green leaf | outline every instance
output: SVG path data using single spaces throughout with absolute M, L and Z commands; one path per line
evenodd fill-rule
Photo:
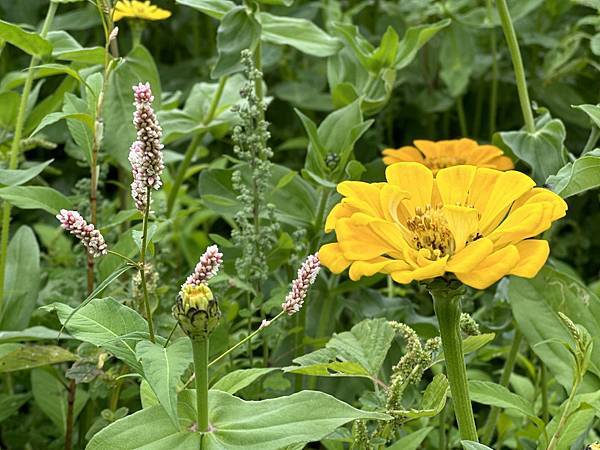
M 85 113 L 76 113 L 58 112 L 54 112 L 45 117 L 31 134 L 33 136 L 38 133 L 44 128 L 57 122 L 64 119 L 70 119 L 79 121 L 87 126 L 89 130 L 93 131 L 94 125 L 94 120 L 89 114 Z
M 461 443 L 463 450 L 494 450 L 487 446 L 474 441 L 462 440 Z
M 570 162 L 561 168 L 556 175 L 549 176 L 545 184 L 550 186 L 553 191 L 565 198 L 566 198 L 600 187 L 600 149 L 597 149 L 582 156 L 573 162 Z
M 6 169 L 0 169 L 0 184 L 8 186 L 14 186 L 23 184 L 37 176 L 50 164 L 55 160 L 52 159 L 45 162 L 37 164 L 27 169 L 16 170 Z
M 28 393 L 24 394 L 15 394 L 17 395 L 0 394 L 0 423 L 17 412 L 30 398 L 31 394 Z
M 56 340 L 60 337 L 64 339 L 72 337 L 65 335 L 60 336 L 57 330 L 50 329 L 43 326 L 35 326 L 33 327 L 24 329 L 20 331 L 0 331 L 0 343 L 21 342 L 29 341 L 52 340 Z
M 87 86 L 86 82 L 82 78 L 78 71 L 69 66 L 63 64 L 51 63 L 39 65 L 32 68 L 35 78 L 42 78 L 46 77 L 60 74 L 64 74 L 69 76 L 76 80 L 81 84 Z
M 503 132 L 499 133 L 502 140 L 513 152 L 518 157 L 529 165 L 532 169 L 534 178 L 540 183 L 544 182 L 549 176 L 557 173 L 567 161 L 564 143 L 566 132 L 564 125 L 560 119 L 552 119 L 549 114 L 545 114 L 536 120 L 536 131 L 532 133 L 525 131 L 521 131 Z
M 71 118 L 66 118 L 67 126 L 70 134 L 76 145 L 76 152 L 81 152 L 81 156 L 77 155 L 81 160 L 85 160 L 91 167 L 92 159 L 92 149 L 94 136 L 94 130 L 84 122 Z M 87 102 L 71 93 L 67 92 L 64 96 L 63 112 L 66 114 L 80 114 L 91 115 Z
M 52 53 L 53 59 L 70 61 L 87 64 L 103 64 L 105 56 L 104 48 L 100 47 L 84 48 L 66 31 L 61 30 L 59 31 L 52 31 L 48 33 L 48 39 L 51 43 L 53 47 Z
M 11 130 L 14 129 L 18 112 L 20 101 L 20 95 L 16 92 L 11 91 L 0 93 L 0 104 L 3 106 L 0 109 L 0 127 L 2 128 Z
M 504 386 L 491 382 L 485 381 L 471 380 L 469 383 L 469 391 L 472 400 L 476 402 L 505 409 L 510 408 L 518 411 L 528 417 L 537 417 L 531 403 L 517 394 L 511 392 Z
M 458 97 L 464 94 L 468 86 L 470 77 L 474 67 L 475 51 L 475 45 L 473 37 L 469 28 L 463 26 L 458 23 L 453 23 L 445 35 L 440 52 L 440 63 L 441 67 L 440 76 L 448 88 L 450 95 L 454 97 Z
M 381 39 L 380 45 L 373 53 L 371 59 L 371 66 L 376 72 L 384 68 L 388 68 L 393 67 L 399 46 L 399 37 L 393 27 L 389 26 Z
M 425 439 L 434 429 L 431 427 L 424 427 L 401 438 L 388 447 L 387 446 L 387 450 L 418 450 Z
M 63 435 L 66 430 L 67 404 L 67 392 L 66 385 L 58 377 L 57 371 L 38 368 L 31 371 L 31 381 L 33 397 L 37 406 L 47 415 L 60 431 Z M 74 407 L 74 419 L 76 419 L 88 400 L 88 395 L 86 391 L 77 386 Z
M 245 401 L 225 392 L 210 390 L 209 395 L 209 421 L 214 430 L 205 434 L 202 440 L 202 450 L 278 450 L 294 443 L 318 441 L 346 423 L 358 419 L 390 420 L 390 416 L 379 413 L 358 410 L 322 392 L 304 391 L 289 396 L 259 401 Z M 109 448 L 137 448 L 198 450 L 200 433 L 178 432 L 161 406 L 154 406 L 117 421 L 95 435 L 88 445 L 87 450 L 97 450 Z M 179 401 L 179 412 L 182 429 L 188 429 L 195 421 L 195 392 L 190 390 L 182 392 Z
M 275 368 L 253 368 L 249 369 L 240 369 L 229 373 L 220 379 L 213 385 L 211 389 L 222 391 L 230 394 L 234 394 L 239 391 L 250 385 L 266 374 L 279 369 Z
M 3 40 L 19 48 L 30 55 L 38 57 L 38 58 L 48 54 L 52 51 L 52 45 L 38 34 L 33 32 L 29 32 L 14 24 L 0 20 L 0 40 Z
M 463 352 L 465 355 L 476 351 L 493 341 L 495 337 L 495 333 L 484 333 L 474 336 L 469 336 L 464 339 L 462 344 Z M 432 365 L 442 362 L 445 360 L 443 352 L 440 352 L 437 358 L 433 361 Z
M 138 45 L 125 57 L 121 59 L 111 73 L 108 83 L 104 105 L 104 129 L 103 150 L 128 171 L 130 167 L 128 160 L 128 149 L 137 136 L 132 120 L 134 110 L 132 86 L 149 81 L 155 98 L 153 106 L 156 111 L 160 110 L 161 88 L 160 80 L 157 68 L 152 56 L 145 47 Z
M 591 121 L 596 127 L 600 128 L 600 105 L 583 104 L 581 105 L 574 105 L 573 107 L 581 110 L 588 115 Z
M 261 37 L 264 41 L 281 45 L 289 45 L 299 50 L 304 53 L 319 57 L 326 57 L 336 53 L 342 46 L 340 41 L 334 38 L 318 27 L 313 23 L 305 19 L 290 17 L 277 16 L 264 12 L 258 14 L 258 19 L 262 28 Z
M 399 45 L 395 64 L 395 68 L 399 70 L 405 67 L 412 62 L 420 48 L 424 45 L 440 31 L 450 25 L 451 21 L 450 19 L 445 19 L 430 25 L 422 25 L 408 28 Z
M 0 357 L 0 373 L 11 372 L 30 369 L 36 367 L 56 364 L 68 361 L 73 361 L 77 360 L 77 356 L 67 350 L 55 345 L 46 346 L 36 345 L 22 345 L 17 349 L 7 354 Z
M 207 15 L 216 19 L 220 20 L 232 9 L 236 6 L 234 2 L 227 0 L 176 0 L 176 3 L 187 6 L 200 11 Z
M 60 321 L 74 338 L 84 341 L 105 349 L 126 363 L 138 373 L 142 373 L 142 367 L 136 356 L 135 347 L 141 340 L 147 336 L 147 322 L 135 311 L 109 297 L 101 299 L 94 299 L 84 306 L 75 311 L 70 306 L 60 303 L 55 303 L 45 308 L 47 310 L 55 310 Z
M 37 301 L 40 281 L 40 260 L 39 247 L 33 231 L 30 227 L 23 225 L 14 234 L 8 246 L 6 264 L 4 302 L 4 307 L 2 317 L 0 321 L 0 330 L 21 330 L 28 325 Z
M 216 63 L 211 73 L 211 78 L 218 78 L 241 70 L 241 52 L 245 49 L 254 50 L 261 34 L 261 26 L 251 13 L 250 15 L 244 6 L 236 6 L 229 11 L 222 19 L 217 31 L 217 43 L 218 55 Z
M 427 387 L 423 395 L 422 401 L 419 409 L 413 409 L 402 411 L 398 411 L 399 414 L 407 419 L 413 420 L 425 417 L 433 417 L 439 414 L 446 404 L 446 399 L 449 389 L 449 382 L 444 374 L 438 374 Z
M 53 188 L 42 186 L 11 186 L 0 188 L 0 198 L 10 203 L 14 206 L 23 209 L 42 209 L 53 215 L 57 214 L 62 209 L 72 209 L 73 206 L 70 200 L 61 193 Z
M 558 315 L 559 311 L 564 313 L 572 320 L 590 330 L 600 329 L 600 299 L 583 283 L 566 272 L 550 267 L 544 267 L 534 279 L 510 277 L 508 295 L 515 319 L 532 349 L 548 368 L 557 381 L 569 391 L 571 388 L 575 369 L 571 355 L 562 343 L 574 343 L 570 334 L 563 325 Z M 600 390 L 600 336 L 596 333 L 592 336 L 594 343 L 592 353 L 592 363 L 583 383 L 587 390 Z
M 187 337 L 183 337 L 166 348 L 159 344 L 144 340 L 138 343 L 136 347 L 136 353 L 138 358 L 141 362 L 145 378 L 175 426 L 179 426 L 177 411 L 177 386 L 181 379 L 181 377 L 192 362 L 192 351 L 190 341 Z

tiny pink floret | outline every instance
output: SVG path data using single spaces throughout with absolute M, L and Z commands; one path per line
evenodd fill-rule
M 94 257 L 107 254 L 107 245 L 102 235 L 99 230 L 97 230 L 93 224 L 88 224 L 78 212 L 62 209 L 56 217 L 60 222 L 63 229 L 68 231 L 79 239 L 87 249 L 88 253 Z
M 282 309 L 289 315 L 292 315 L 299 311 L 303 305 L 305 299 L 309 288 L 315 281 L 320 269 L 320 261 L 317 252 L 313 255 L 309 255 L 298 271 L 298 277 L 292 282 L 291 289 L 282 305 Z

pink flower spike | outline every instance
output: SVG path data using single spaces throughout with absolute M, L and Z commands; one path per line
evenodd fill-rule
M 223 254 L 219 252 L 217 245 L 213 245 L 208 247 L 203 255 L 201 256 L 199 261 L 195 268 L 194 272 L 188 277 L 185 284 L 197 286 L 201 284 L 206 284 L 208 280 L 216 275 L 222 263 Z
M 320 269 L 320 261 L 317 252 L 313 255 L 309 255 L 298 271 L 298 277 L 292 282 L 291 289 L 282 305 L 282 309 L 289 315 L 292 315 L 299 311 L 303 305 L 305 299 L 309 288 L 315 281 Z
M 162 137 L 162 130 L 152 106 L 153 96 L 149 83 L 133 86 L 136 110 L 134 114 L 133 122 L 137 130 L 137 140 L 130 146 L 129 160 L 132 166 L 133 180 L 131 187 L 131 193 L 137 209 L 143 212 L 148 204 L 148 189 L 158 190 L 162 185 L 161 176 L 164 166 L 162 150 L 163 146 L 160 141 Z
M 88 224 L 78 212 L 62 209 L 56 217 L 61 223 L 62 228 L 68 231 L 79 239 L 87 249 L 88 253 L 94 257 L 107 254 L 107 245 L 101 233 L 97 230 L 93 224 Z

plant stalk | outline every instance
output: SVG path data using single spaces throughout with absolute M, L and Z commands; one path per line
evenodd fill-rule
M 561 437 L 566 424 L 567 420 L 569 416 L 569 411 L 574 398 L 581 382 L 582 378 L 581 376 L 577 376 L 574 382 L 569 396 L 566 403 L 556 430 L 546 450 L 555 450 L 558 444 Z
M 147 245 L 148 223 L 151 198 L 151 187 L 148 186 L 146 191 L 147 199 L 143 216 L 142 237 L 142 244 L 140 254 L 140 261 L 139 270 L 143 293 L 143 297 L 146 316 L 148 323 L 148 328 L 150 341 L 154 343 L 155 342 L 155 338 L 152 315 L 147 288 L 147 283 L 145 271 L 146 263 L 146 249 Z
M 459 324 L 461 311 L 460 304 L 462 294 L 449 288 L 429 289 L 433 299 L 435 312 L 438 319 L 446 365 L 447 374 L 453 401 L 455 416 L 457 421 L 461 439 L 478 442 L 478 437 L 469 394 L 466 370 L 462 346 L 462 339 Z
M 519 349 L 523 336 L 519 329 L 516 329 L 512 344 L 501 375 L 499 384 L 505 387 L 509 385 L 510 376 L 514 369 Z M 483 429 L 482 432 L 482 442 L 486 445 L 490 444 L 495 430 L 498 417 L 500 410 L 497 406 L 493 406 L 490 411 Z
M 525 124 L 526 131 L 529 133 L 535 132 L 535 123 L 528 91 L 526 77 L 521 54 L 516 34 L 507 4 L 506 0 L 496 0 L 496 4 L 505 37 L 511 57 L 515 75 L 520 104 Z
M 497 103 L 498 89 L 498 81 L 499 75 L 498 70 L 497 41 L 495 29 L 492 27 L 490 34 L 490 47 L 492 58 L 492 76 L 490 92 L 489 117 L 489 135 L 491 139 L 496 129 Z M 486 0 L 487 15 L 490 22 L 492 21 L 492 13 L 493 9 L 492 0 Z
M 26 117 L 26 112 L 29 98 L 34 78 L 34 69 L 38 64 L 40 60 L 37 56 L 32 56 L 25 81 L 23 87 L 17 115 L 13 139 L 11 143 L 8 169 L 12 170 L 17 169 L 20 151 L 20 145 Z M 0 234 L 0 317 L 2 316 L 4 308 L 4 291 L 7 250 L 10 235 L 11 205 L 8 201 L 4 201 L 2 207 L 2 230 Z M 54 18 L 59 3 L 50 1 L 45 19 L 40 34 L 42 38 L 46 37 Z
M 456 105 L 459 122 L 460 131 L 463 138 L 468 136 L 468 131 L 465 114 L 463 96 L 456 97 Z
M 196 379 L 196 394 L 197 416 L 197 421 L 198 431 L 203 432 L 209 431 L 208 412 L 208 365 L 209 343 L 209 338 L 199 340 L 192 340 L 194 364 Z

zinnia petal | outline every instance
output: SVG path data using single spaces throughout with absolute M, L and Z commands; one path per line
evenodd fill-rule
M 529 239 L 516 244 L 520 259 L 518 264 L 510 271 L 510 274 L 526 278 L 534 278 L 547 260 L 550 251 L 548 242 L 544 240 L 537 240 Z
M 462 206 L 455 206 L 446 204 L 443 208 L 444 215 L 447 221 L 448 227 L 454 238 L 455 246 L 454 252 L 457 252 L 463 249 L 469 240 L 477 233 L 479 225 L 478 213 L 475 209 Z
M 351 261 L 347 260 L 343 255 L 338 243 L 330 243 L 322 246 L 318 252 L 321 263 L 334 273 L 340 273 L 344 271 L 351 263 Z
M 456 166 L 439 170 L 436 176 L 436 183 L 442 200 L 445 205 L 467 205 L 467 200 L 470 189 L 477 170 L 476 166 Z
M 482 238 L 468 244 L 465 248 L 451 256 L 447 265 L 447 271 L 452 272 L 460 272 L 462 273 L 472 271 L 486 258 L 493 252 L 494 247 L 492 241 L 486 238 Z
M 484 289 L 496 282 L 509 273 L 517 264 L 519 260 L 519 252 L 515 245 L 510 245 L 493 253 L 486 258 L 473 270 L 466 272 L 455 273 L 458 279 L 465 284 L 478 289 Z
M 433 173 L 425 166 L 421 164 L 409 162 L 410 163 L 397 163 L 390 166 L 386 169 L 386 178 L 390 184 L 398 186 L 403 190 L 410 194 L 410 198 L 403 202 L 408 208 L 410 214 L 413 215 L 416 207 L 423 207 L 431 202 L 433 183 Z

